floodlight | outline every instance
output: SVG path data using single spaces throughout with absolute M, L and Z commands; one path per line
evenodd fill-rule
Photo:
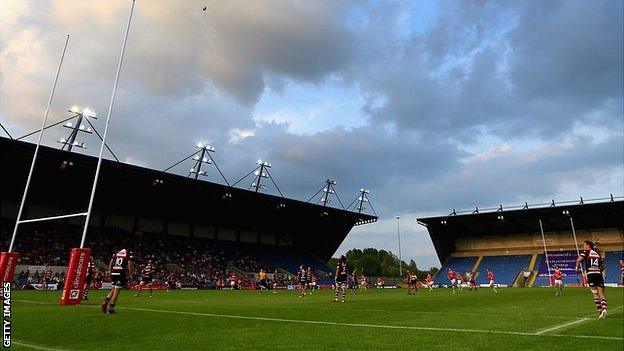
M 443 225 L 447 225 L 447 221 L 446 220 L 442 220 L 441 223 Z
M 72 106 L 68 111 L 70 112 L 79 114 L 80 112 L 80 108 L 76 105 Z
M 96 113 L 92 110 L 88 108 L 85 108 L 82 112 L 82 113 L 84 117 L 97 119 L 97 117 Z
M 500 215 L 496 217 L 498 218 L 497 219 L 501 221 L 504 221 L 504 216 Z
M 562 210 L 562 214 L 568 216 L 570 216 L 570 212 L 568 210 L 564 210 L 563 212 Z

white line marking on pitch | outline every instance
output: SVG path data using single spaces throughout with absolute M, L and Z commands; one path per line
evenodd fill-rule
M 388 329 L 417 330 L 447 332 L 459 332 L 474 333 L 497 334 L 509 335 L 532 336 L 543 336 L 581 338 L 615 340 L 624 340 L 624 338 L 618 337 L 583 335 L 540 334 L 528 332 L 499 331 L 489 330 L 466 329 L 456 328 L 443 328 L 429 327 L 407 326 L 385 325 L 369 324 L 347 323 L 321 321 L 288 319 L 248 316 L 216 314 L 211 313 L 191 312 L 170 310 L 166 310 L 132 307 L 123 307 L 122 309 L 151 312 L 212 317 L 252 320 L 309 324 L 355 327 Z
M 549 334 L 534 332 L 524 332 L 504 331 L 486 330 L 470 329 L 425 327 L 367 324 L 347 323 L 323 321 L 287 319 L 265 317 L 219 314 L 170 310 L 152 309 L 148 308 L 130 307 L 119 307 L 120 310 L 131 310 L 160 313 L 199 316 L 238 319 L 251 320 L 281 322 L 305 324 L 326 325 L 353 327 L 388 329 L 413 330 L 435 331 L 440 332 L 454 332 L 477 333 L 492 334 L 549 337 L 559 337 L 589 339 L 618 340 L 617 341 L 624 340 L 622 337 L 599 336 L 591 335 L 553 334 Z M 45 302 L 25 300 L 12 300 L 16 302 L 40 304 L 50 304 Z M 91 306 L 77 305 L 83 307 L 99 307 L 97 306 Z
M 557 330 L 564 329 L 564 328 L 579 324 L 586 322 L 590 320 L 590 318 L 583 318 L 570 322 L 558 325 L 548 328 L 540 330 L 535 333 L 536 334 L 540 335 L 545 333 Z
M 54 351 L 66 351 L 65 349 L 55 348 L 37 345 L 18 341 L 12 340 L 12 344 L 13 344 L 37 350 Z

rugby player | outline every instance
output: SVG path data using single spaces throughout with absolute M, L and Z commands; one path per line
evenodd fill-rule
M 417 282 L 417 278 L 416 274 L 407 270 L 407 281 L 408 291 L 408 295 L 415 294 L 417 291 L 417 285 L 416 287 Z
M 262 294 L 263 292 L 263 291 L 267 290 L 266 273 L 264 270 L 265 269 L 260 269 L 260 271 L 258 275 L 259 277 L 259 282 L 260 292 L 258 293 Z
M 51 268 L 50 267 L 45 271 L 43 279 L 43 289 L 44 291 L 48 291 L 49 289 L 49 285 L 52 280 L 53 273 Z
M 299 283 L 299 297 L 304 297 L 306 293 L 307 283 L 306 276 L 307 278 L 307 273 L 303 265 L 300 265 L 299 270 L 297 274 L 297 278 Z
M 276 268 L 273 274 L 272 281 L 273 279 L 273 293 L 276 294 L 277 292 L 278 280 L 279 276 L 278 271 Z
M 333 302 L 337 302 L 338 300 L 339 292 L 341 292 L 342 302 L 343 304 L 345 301 L 347 286 L 347 279 L 348 275 L 347 270 L 346 258 L 343 254 L 339 260 L 336 267 L 335 276 L 335 296 Z
M 427 287 L 429 290 L 429 292 L 432 292 L 433 290 L 434 281 L 430 273 L 427 273 L 426 279 L 426 283 Z
M 603 273 L 603 260 L 598 250 L 593 242 L 587 239 L 584 243 L 584 250 L 576 260 L 576 268 L 577 272 L 581 273 L 580 264 L 584 263 L 587 273 L 587 281 L 594 298 L 594 303 L 597 309 L 599 315 L 598 318 L 603 320 L 607 315 L 607 300 L 605 294 L 605 289 Z
M 476 272 L 473 271 L 469 273 L 468 277 L 469 287 L 469 291 L 470 291 L 474 288 L 475 293 L 477 290 L 478 292 L 478 286 L 476 283 Z
M 498 292 L 496 288 L 495 279 L 495 278 L 494 274 L 490 268 L 486 268 L 487 275 L 487 279 L 489 283 L 490 288 L 497 294 Z
M 357 294 L 358 283 L 357 280 L 357 271 L 358 270 L 354 269 L 353 270 L 350 277 L 350 288 L 352 296 Z
M 554 296 L 558 296 L 563 294 L 563 284 L 562 280 L 563 274 L 559 266 L 555 266 L 555 269 L 553 273 L 554 285 L 554 286 L 556 290 L 556 295 Z
M 167 275 L 166 280 L 167 278 L 167 287 L 166 292 L 170 292 L 170 290 L 175 290 L 175 273 L 173 272 L 171 272 Z
M 457 293 L 456 292 L 456 281 L 455 276 L 456 274 L 449 266 L 447 276 L 450 282 L 451 288 L 452 286 L 453 294 Z
M 148 262 L 141 272 L 141 280 L 138 286 L 138 290 L 135 296 L 138 297 L 140 296 L 143 286 L 146 285 L 149 289 L 149 297 L 152 298 L 152 292 L 153 276 L 155 272 L 155 269 L 153 265 L 151 260 L 148 260 Z
M 101 306 L 102 313 L 108 313 L 112 314 L 116 313 L 115 308 L 119 295 L 121 289 L 124 288 L 127 283 L 127 276 L 132 274 L 134 269 L 133 257 L 130 252 L 125 249 L 123 249 L 114 254 L 109 263 L 109 269 L 112 282 L 112 288 L 105 298 Z
M 93 258 L 91 258 L 88 264 L 87 269 L 87 273 L 85 279 L 84 291 L 82 300 L 89 300 L 88 297 L 89 289 L 93 280 L 93 279 L 95 272 L 95 266 L 93 260 Z
M 385 287 L 385 281 L 383 277 L 379 276 L 377 278 L 377 283 L 376 285 L 378 289 L 384 289 Z
M 624 258 L 620 258 L 620 284 L 623 285 L 624 285 Z
M 312 283 L 312 279 L 313 275 L 312 272 L 311 267 L 307 267 L 306 274 L 306 289 L 310 295 L 312 294 L 312 290 L 313 288 Z

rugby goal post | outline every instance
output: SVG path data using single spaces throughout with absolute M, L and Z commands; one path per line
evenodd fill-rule
M 88 268 L 88 263 L 91 258 L 91 250 L 84 247 L 95 195 L 102 163 L 104 148 L 106 144 L 111 115 L 113 109 L 122 65 L 127 41 L 135 5 L 135 0 L 133 0 L 122 44 L 111 96 L 101 143 L 87 210 L 83 212 L 72 214 L 24 220 L 21 217 L 37 157 L 54 92 L 69 39 L 68 34 L 46 109 L 26 184 L 19 209 L 14 230 L 8 252 L 2 254 L 2 261 L 0 265 L 3 278 L 8 276 L 12 282 L 16 264 L 9 266 L 10 258 L 15 257 L 15 264 L 17 261 L 17 253 L 12 253 L 18 227 L 20 223 L 34 222 L 74 217 L 85 217 L 82 235 L 79 248 L 73 248 L 71 252 L 62 294 L 60 304 L 80 304 L 84 291 L 84 285 Z M 7 264 L 3 263 L 6 257 Z M 9 273 L 9 269 L 14 270 Z

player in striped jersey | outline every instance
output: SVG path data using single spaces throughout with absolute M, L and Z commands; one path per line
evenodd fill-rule
M 576 268 L 577 272 L 581 273 L 580 266 L 582 262 L 586 268 L 587 278 L 588 284 L 593 295 L 594 302 L 599 315 L 599 319 L 604 319 L 607 315 L 607 300 L 605 294 L 605 289 L 603 273 L 603 260 L 598 250 L 592 241 L 586 240 L 584 243 L 584 250 L 576 261 Z
M 348 274 L 347 269 L 346 256 L 342 255 L 339 260 L 336 267 L 335 276 L 335 296 L 333 302 L 337 302 L 339 293 L 341 291 L 342 303 L 346 302 L 345 301 L 347 286 L 347 280 Z
M 91 258 L 88 264 L 87 269 L 87 273 L 85 279 L 84 291 L 82 300 L 89 300 L 88 297 L 89 289 L 92 283 L 95 272 L 95 266 L 93 260 L 93 258 Z
M 133 257 L 130 252 L 125 249 L 123 249 L 114 254 L 109 263 L 109 269 L 112 282 L 112 288 L 101 305 L 101 311 L 104 313 L 109 313 L 113 314 L 116 313 L 115 306 L 119 296 L 120 291 L 127 283 L 127 276 L 132 274 L 134 269 Z
M 152 292 L 153 276 L 155 272 L 155 268 L 153 265 L 151 260 L 148 260 L 148 262 L 141 272 L 141 281 L 138 286 L 138 290 L 135 296 L 138 297 L 140 296 L 143 286 L 147 286 L 149 289 L 149 297 L 152 298 Z

